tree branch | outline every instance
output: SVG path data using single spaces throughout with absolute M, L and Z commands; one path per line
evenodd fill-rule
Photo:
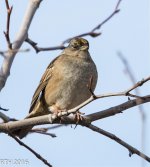
M 28 6 L 24 16 L 23 21 L 21 25 L 18 33 L 13 43 L 12 48 L 11 50 L 4 55 L 4 59 L 0 70 L 0 91 L 1 91 L 3 87 L 4 87 L 8 77 L 9 76 L 11 67 L 14 59 L 17 52 L 12 50 L 18 50 L 21 46 L 24 41 L 27 37 L 28 30 L 32 21 L 34 15 L 37 9 L 42 1 L 43 0 L 29 0 Z
M 12 43 L 10 41 L 9 28 L 10 30 L 10 18 L 12 11 L 13 7 L 11 6 L 10 8 L 8 0 L 5 0 L 6 7 L 7 11 L 7 20 L 6 29 L 6 33 L 4 30 L 4 34 L 8 45 L 8 49 L 12 49 Z
M 11 132 L 18 129 L 24 128 L 30 126 L 40 125 L 47 124 L 60 124 L 60 122 L 59 118 L 61 117 L 61 124 L 76 124 L 76 121 L 75 116 L 67 116 L 71 113 L 75 113 L 79 107 L 80 109 L 82 105 L 78 105 L 80 106 L 73 109 L 56 114 L 50 114 L 42 116 L 34 117 L 35 118 L 30 118 L 18 121 L 11 122 L 0 124 L 0 132 L 7 133 L 8 133 L 8 129 Z M 111 116 L 116 115 L 114 114 L 122 113 L 122 111 L 126 110 L 135 106 L 149 102 L 150 102 L 150 95 L 146 96 L 143 96 L 143 97 L 128 101 L 119 105 L 109 108 L 109 109 L 98 112 L 85 116 L 83 116 L 83 121 L 80 120 L 79 124 L 82 124 L 82 122 L 90 123 L 91 122 L 101 119 Z
M 36 133 L 42 134 L 45 135 L 52 137 L 52 138 L 57 137 L 54 133 L 50 133 L 46 132 L 41 128 L 41 130 L 39 127 L 39 130 L 35 129 L 30 130 L 29 134 Z
M 61 127 L 64 125 L 56 125 L 52 127 L 48 127 L 44 128 L 46 127 L 42 128 L 35 128 L 30 130 L 29 134 L 36 133 L 47 135 L 54 138 L 54 137 L 58 137 L 53 133 L 48 133 L 49 130 Z
M 103 111 L 88 115 L 83 117 L 83 119 L 79 121 L 79 124 L 83 126 L 85 126 L 114 140 L 126 148 L 130 151 L 130 155 L 132 154 L 136 154 L 143 158 L 149 162 L 150 158 L 142 153 L 138 150 L 131 146 L 114 135 L 99 128 L 93 126 L 95 125 L 91 125 L 91 122 L 95 121 L 99 119 L 105 118 L 109 116 L 111 116 L 115 114 L 120 113 L 125 110 L 138 105 L 148 102 L 150 102 L 150 94 L 149 96 L 145 96 L 141 98 L 135 99 L 111 108 Z M 13 131 L 14 130 L 26 127 L 32 125 L 53 124 L 51 123 L 60 123 L 60 120 L 57 118 L 61 117 L 61 123 L 64 124 L 76 124 L 75 116 L 62 117 L 68 114 L 70 111 L 66 112 L 61 112 L 63 113 L 57 116 L 55 114 L 51 114 L 23 120 L 19 121 L 11 122 L 0 124 L 0 132 L 8 133 Z
M 134 76 L 131 68 L 128 62 L 125 58 L 121 52 L 118 52 L 117 54 L 120 59 L 124 65 L 125 67 L 125 72 L 129 77 L 133 85 L 137 84 L 136 83 L 136 80 Z M 143 122 L 145 119 L 145 114 L 144 110 L 142 106 L 139 106 L 139 109 L 141 116 Z M 140 95 L 139 89 L 135 89 L 135 91 L 136 95 Z
M 142 105 L 140 105 L 138 106 L 141 118 L 141 124 L 142 122 L 141 131 L 141 146 L 143 152 L 144 150 L 145 143 L 146 127 L 145 123 L 146 115 L 144 109 Z M 127 60 L 121 52 L 117 52 L 118 57 L 119 57 L 123 64 L 125 68 L 124 72 L 128 75 L 130 80 L 131 80 L 132 84 L 135 84 L 136 82 L 136 80 L 132 70 L 130 66 L 130 65 Z M 138 88 L 134 90 L 136 94 L 136 95 L 140 95 L 140 92 Z M 142 167 L 146 166 L 144 164 L 144 162 L 142 159 L 141 165 Z
M 99 29 L 107 22 L 115 15 L 121 10 L 119 9 L 118 9 L 120 4 L 122 0 L 119 0 L 116 5 L 114 11 L 103 21 L 92 30 L 93 33 L 94 31 Z
M 19 53 L 17 52 L 21 53 L 28 52 L 31 50 L 28 48 L 26 49 L 15 49 L 11 50 L 11 53 L 12 52 L 17 53 L 15 52 Z M 0 54 L 3 58 L 7 58 L 6 57 L 5 55 L 6 55 L 10 52 L 10 50 L 2 50 L 1 49 Z
M 150 77 L 144 79 L 125 91 L 114 93 L 103 94 L 95 97 L 94 92 L 88 100 L 73 109 L 56 114 L 58 115 L 53 114 L 27 119 L 19 121 L 4 123 L 0 124 L 0 131 L 8 134 L 21 145 L 28 149 L 31 152 L 39 159 L 44 162 L 47 166 L 52 167 L 47 161 L 47 160 L 42 157 L 32 149 L 16 137 L 12 135 L 10 131 L 26 127 L 32 125 L 51 124 L 56 123 L 60 123 L 60 117 L 62 124 L 76 124 L 75 116 L 67 116 L 71 113 L 74 113 L 86 105 L 95 100 L 101 98 L 113 96 L 122 96 L 135 97 L 136 99 L 128 101 L 117 106 L 95 113 L 85 116 L 79 122 L 80 125 L 85 126 L 90 129 L 106 136 L 120 144 L 129 150 L 130 154 L 128 155 L 136 154 L 143 158 L 149 162 L 150 162 L 150 158 L 138 150 L 122 140 L 113 134 L 103 130 L 91 124 L 91 122 L 114 115 L 120 113 L 125 110 L 138 105 L 145 103 L 150 102 L 150 95 L 142 97 L 129 93 L 133 90 L 138 87 L 143 85 L 146 82 L 150 80 Z M 64 49 L 67 42 L 71 39 L 75 37 L 82 37 L 86 36 L 97 37 L 102 33 L 95 31 L 98 30 L 116 14 L 121 10 L 118 9 L 122 0 L 118 0 L 114 10 L 107 18 L 98 25 L 88 32 L 81 34 L 75 36 L 67 39 L 60 44 L 59 46 L 43 48 L 42 47 L 38 47 L 36 43 L 29 38 L 28 37 L 28 30 L 31 23 L 33 17 L 39 5 L 42 0 L 31 0 L 28 7 L 24 18 L 18 34 L 13 44 L 10 41 L 9 31 L 10 27 L 10 18 L 12 10 L 12 7 L 9 7 L 8 0 L 5 0 L 7 11 L 7 21 L 6 32 L 4 32 L 8 46 L 9 50 L 3 53 L 1 51 L 0 53 L 4 58 L 4 60 L 0 72 L 0 90 L 3 88 L 9 75 L 12 64 L 16 54 L 24 41 L 28 42 L 36 51 L 36 52 L 43 51 L 51 50 Z M 43 134 L 50 135 L 50 134 L 40 129 L 34 129 L 30 131 Z M 0 112 L 0 117 L 6 122 L 10 120 L 6 115 Z
M 10 109 L 2 108 L 0 105 L 0 110 L 4 111 L 8 111 Z
M 150 157 L 147 156 L 132 146 L 122 140 L 113 134 L 102 129 L 97 127 L 98 126 L 95 126 L 91 124 L 89 125 L 87 125 L 85 126 L 92 130 L 105 136 L 113 140 L 129 150 L 129 154 L 130 158 L 133 154 L 136 154 L 147 161 L 150 162 Z
M 40 160 L 46 165 L 49 167 L 52 167 L 52 165 L 45 159 L 39 154 L 30 147 L 23 142 L 19 139 L 10 133 L 9 132 L 9 136 L 10 136 L 18 143 L 20 143 L 18 144 L 24 147 L 32 153 Z
M 0 117 L 3 121 L 4 122 L 9 122 L 10 118 L 1 112 L 0 113 Z
M 150 80 L 150 77 L 148 77 L 144 79 L 136 83 L 136 84 L 124 91 L 116 93 L 109 93 L 96 96 L 94 93 L 91 93 L 91 97 L 81 104 L 74 108 L 70 110 L 66 111 L 59 112 L 56 116 L 56 114 L 50 114 L 47 116 L 42 116 L 41 115 L 41 120 L 38 120 L 39 117 L 38 117 L 27 119 L 20 121 L 6 123 L 6 127 L 1 125 L 0 127 L 0 131 L 8 132 L 6 131 L 9 129 L 11 131 L 22 128 L 26 125 L 27 126 L 33 125 L 37 125 L 49 123 L 53 123 L 61 117 L 63 116 L 67 116 L 72 113 L 74 113 L 78 111 L 85 106 L 91 102 L 97 99 L 106 97 L 117 96 L 122 96 L 135 97 L 138 99 L 131 100 L 127 102 L 122 104 L 106 110 L 102 112 L 95 113 L 90 115 L 90 122 L 95 121 L 102 118 L 101 115 L 102 113 L 103 117 L 105 117 L 114 115 L 114 114 L 122 112 L 122 111 L 137 105 L 139 105 L 150 101 L 150 96 L 148 95 L 149 96 L 140 97 L 129 93 L 131 91 L 139 86 L 143 85 L 146 82 Z M 41 121 L 43 120 L 42 118 L 45 118 L 44 122 Z M 17 124 L 17 126 L 13 126 Z M 59 123 L 58 121 L 57 123 Z M 64 123 L 66 123 L 65 121 Z
M 146 96 L 142 96 L 144 97 L 135 99 L 134 100 L 130 100 L 126 102 L 116 106 L 110 108 L 105 110 L 101 111 L 91 114 L 90 114 L 84 117 L 86 118 L 92 122 L 101 119 L 116 115 L 117 114 L 119 114 L 126 110 L 136 106 L 140 106 L 138 105 L 150 102 L 150 95 Z
M 52 47 L 41 47 L 37 46 L 37 43 L 32 40 L 28 37 L 27 37 L 25 41 L 28 43 L 35 49 L 36 53 L 37 53 L 41 51 L 45 51 L 54 50 L 61 50 L 65 48 L 65 46 L 64 45 L 60 45 Z
M 61 123 L 64 124 L 76 124 L 76 121 L 75 116 L 67 116 L 71 113 L 74 113 L 78 111 L 81 108 L 86 105 L 90 102 L 96 99 L 95 98 L 95 97 L 98 98 L 102 96 L 98 96 L 92 95 L 87 101 L 78 106 L 73 109 L 67 111 L 63 111 L 57 114 L 51 114 L 23 120 L 19 121 L 11 122 L 0 124 L 0 132 L 7 133 L 13 132 L 15 130 L 27 127 L 31 125 L 33 126 L 36 125 L 59 123 L 60 123 L 59 117 L 60 119 L 61 117 Z M 150 102 L 150 95 L 142 97 L 133 100 L 129 100 L 128 102 L 123 103 L 119 105 L 103 111 L 88 115 L 83 117 L 83 119 L 79 121 L 79 124 L 83 126 L 90 127 L 92 130 L 93 126 L 92 124 L 91 126 L 91 122 L 114 115 L 132 107 L 137 106 L 144 103 L 149 102 Z M 114 140 L 125 147 L 129 149 L 129 150 L 132 154 L 134 153 L 149 161 L 149 157 L 148 157 L 136 149 L 118 138 L 112 134 L 109 134 L 111 133 L 99 129 L 99 131 L 98 132 L 110 138 L 113 137 L 113 141 Z M 147 77 L 146 79 L 142 80 L 142 82 L 138 82 L 139 86 L 147 81 L 148 81 Z M 126 90 L 128 91 L 124 91 L 124 95 L 127 95 L 126 92 L 130 93 L 130 90 L 134 90 L 131 88 L 129 89 Z M 138 85 L 138 84 L 134 84 L 137 85 L 132 87 L 137 87 Z M 106 95 L 104 96 L 103 94 L 103 97 L 106 97 Z M 111 96 L 113 95 L 112 93 Z
M 107 22 L 115 15 L 121 10 L 119 9 L 118 9 L 122 0 L 118 0 L 118 1 L 113 12 L 104 20 L 95 27 L 90 31 L 88 31 L 88 32 L 73 36 L 73 37 L 68 38 L 61 43 L 60 45 L 51 47 L 41 47 L 37 46 L 37 43 L 32 40 L 28 37 L 27 37 L 25 41 L 29 44 L 35 49 L 36 53 L 40 52 L 40 51 L 61 50 L 65 48 L 65 44 L 69 42 L 72 38 L 79 37 L 91 36 L 92 37 L 97 37 L 102 34 L 100 33 L 102 32 L 95 32 L 98 30 Z

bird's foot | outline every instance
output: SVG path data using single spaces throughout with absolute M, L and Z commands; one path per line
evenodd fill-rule
M 83 120 L 83 115 L 86 114 L 79 111 L 78 110 L 75 114 L 75 118 L 76 124 L 75 129 L 76 127 L 77 126 L 79 122 Z
M 54 105 L 50 107 L 49 108 L 50 112 L 51 112 L 57 116 L 58 118 L 59 120 L 60 118 L 60 122 L 59 122 L 61 125 L 62 121 L 62 117 L 61 117 L 63 112 L 66 112 L 68 110 L 64 109 L 60 109 L 58 106 Z

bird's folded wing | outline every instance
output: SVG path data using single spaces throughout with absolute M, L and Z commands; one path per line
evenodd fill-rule
M 49 80 L 52 76 L 52 71 L 54 63 L 58 58 L 57 56 L 48 66 L 40 81 L 40 83 L 35 92 L 32 98 L 32 99 L 30 107 L 29 113 L 32 112 L 33 109 L 35 105 L 39 99 L 40 96 L 42 92 L 45 88 Z

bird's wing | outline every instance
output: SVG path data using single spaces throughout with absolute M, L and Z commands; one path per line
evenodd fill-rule
M 39 85 L 36 90 L 32 98 L 31 104 L 30 107 L 29 113 L 32 112 L 33 109 L 35 105 L 39 99 L 40 96 L 42 92 L 45 88 L 48 82 L 52 75 L 52 68 L 54 64 L 54 63 L 58 58 L 59 56 L 55 58 L 48 66 L 40 81 Z

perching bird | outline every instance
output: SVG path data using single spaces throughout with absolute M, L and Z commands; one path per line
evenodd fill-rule
M 73 108 L 77 106 L 87 100 L 91 95 L 88 85 L 92 76 L 91 90 L 94 91 L 97 81 L 97 71 L 96 66 L 91 57 L 88 51 L 89 47 L 88 41 L 82 38 L 77 37 L 71 40 L 68 46 L 64 49 L 62 53 L 50 63 L 42 77 L 40 82 L 33 96 L 30 109 L 29 114 L 25 119 L 29 118 L 43 115 L 51 113 L 57 113 L 63 110 L 68 110 Z M 20 130 L 17 130 L 15 134 L 20 138 L 22 138 L 26 136 L 28 132 L 32 129 L 32 127 L 28 127 Z

